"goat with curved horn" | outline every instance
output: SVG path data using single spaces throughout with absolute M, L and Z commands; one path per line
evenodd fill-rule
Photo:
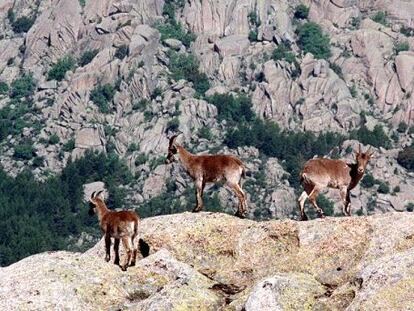
M 171 163 L 175 161 L 176 154 L 184 168 L 193 180 L 195 184 L 197 204 L 192 212 L 200 212 L 203 208 L 203 192 L 207 183 L 215 183 L 225 179 L 227 185 L 234 191 L 239 200 L 238 210 L 235 215 L 242 218 L 246 216 L 247 210 L 246 196 L 241 186 L 241 178 L 245 176 L 245 167 L 242 161 L 236 157 L 231 155 L 194 155 L 177 143 L 176 140 L 179 134 L 175 134 L 170 138 L 169 143 L 167 158 L 165 162 L 167 164 Z
M 312 204 L 317 211 L 320 217 L 325 217 L 322 209 L 317 205 L 316 200 L 319 192 L 325 188 L 332 188 L 339 189 L 343 205 L 343 214 L 351 217 L 350 204 L 350 192 L 358 183 L 362 178 L 365 172 L 366 167 L 374 152 L 371 152 L 371 146 L 364 154 L 360 143 L 357 152 L 355 152 L 356 163 L 349 164 L 344 161 L 324 158 L 318 158 L 312 159 L 306 162 L 300 176 L 300 180 L 304 189 L 298 200 L 301 216 L 301 220 L 306 220 L 308 219 L 304 211 L 304 205 L 307 198 Z
M 122 270 L 126 271 L 128 266 L 134 266 L 136 261 L 137 249 L 134 243 L 134 239 L 138 234 L 139 216 L 133 211 L 113 211 L 109 210 L 100 195 L 104 191 L 102 190 L 95 195 L 94 191 L 89 202 L 90 207 L 89 212 L 90 215 L 97 214 L 102 232 L 104 233 L 105 241 L 106 255 L 105 260 L 110 261 L 110 254 L 111 238 L 114 238 L 114 247 L 115 257 L 114 264 L 119 265 Z M 123 245 L 126 250 L 127 258 L 123 265 L 120 264 L 119 249 L 120 240 L 122 240 Z

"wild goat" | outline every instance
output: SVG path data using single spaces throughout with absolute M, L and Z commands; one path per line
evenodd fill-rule
M 241 218 L 246 216 L 247 209 L 246 196 L 241 187 L 241 176 L 245 177 L 245 167 L 242 161 L 236 157 L 231 155 L 195 155 L 189 152 L 177 143 L 176 139 L 178 135 L 175 135 L 170 138 L 167 158 L 165 163 L 168 164 L 176 160 L 174 156 L 177 153 L 181 163 L 194 182 L 196 189 L 196 196 L 197 202 L 193 212 L 200 212 L 203 208 L 203 193 L 206 183 L 213 183 L 225 180 L 227 184 L 235 193 L 239 200 L 238 210 L 235 215 Z
M 306 220 L 308 219 L 304 211 L 304 205 L 307 198 L 309 199 L 321 218 L 325 217 L 323 210 L 317 205 L 316 200 L 317 196 L 321 190 L 328 187 L 339 189 L 343 205 L 343 214 L 351 217 L 350 206 L 350 191 L 356 186 L 363 176 L 367 165 L 374 152 L 370 152 L 370 147 L 365 153 L 361 152 L 361 145 L 359 145 L 359 150 L 356 154 L 356 163 L 350 164 L 343 161 L 323 158 L 319 158 L 308 160 L 305 164 L 300 176 L 300 180 L 304 189 L 298 200 L 300 209 L 301 220 Z
M 108 263 L 110 259 L 110 255 L 111 237 L 114 238 L 114 247 L 115 257 L 114 264 L 119 265 L 123 271 L 126 271 L 132 256 L 132 260 L 130 266 L 134 266 L 136 261 L 137 249 L 134 244 L 134 240 L 137 235 L 139 220 L 138 215 L 132 211 L 113 211 L 109 210 L 100 195 L 104 191 L 99 191 L 95 196 L 95 192 L 92 193 L 89 204 L 90 206 L 89 215 L 97 214 L 101 228 L 105 237 L 106 255 L 105 259 Z M 119 248 L 120 238 L 127 253 L 127 258 L 124 265 L 120 265 L 119 252 Z

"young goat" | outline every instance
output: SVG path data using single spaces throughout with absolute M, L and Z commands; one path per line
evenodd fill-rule
M 126 271 L 132 256 L 132 260 L 130 266 L 134 266 L 136 261 L 137 249 L 134 245 L 134 240 L 137 235 L 139 220 L 139 218 L 135 212 L 131 211 L 112 211 L 107 208 L 103 200 L 98 196 L 104 191 L 100 191 L 95 196 L 95 192 L 92 193 L 89 204 L 90 204 L 89 215 L 93 215 L 96 213 L 98 217 L 100 225 L 105 237 L 106 255 L 105 259 L 108 263 L 110 259 L 110 255 L 111 237 L 114 238 L 114 247 L 115 257 L 114 264 L 119 265 L 123 271 Z M 119 252 L 119 248 L 120 238 L 127 253 L 127 258 L 124 265 L 120 265 Z
M 193 210 L 193 212 L 200 212 L 203 208 L 203 193 L 206 183 L 214 183 L 224 179 L 227 184 L 235 193 L 239 200 L 238 210 L 235 215 L 242 218 L 246 216 L 247 207 L 246 196 L 241 187 L 241 177 L 245 175 L 245 167 L 241 160 L 231 155 L 194 155 L 186 150 L 176 142 L 177 134 L 170 138 L 167 158 L 165 163 L 168 164 L 174 161 L 175 159 L 174 155 L 177 154 L 182 164 L 187 172 L 195 182 L 197 203 L 196 206 Z
M 321 218 L 325 217 L 323 210 L 317 205 L 316 200 L 318 193 L 326 187 L 339 189 L 343 205 L 343 214 L 351 217 L 350 206 L 350 191 L 356 186 L 363 176 L 367 165 L 373 153 L 368 149 L 366 153 L 361 152 L 361 145 L 359 145 L 359 150 L 356 154 L 356 163 L 349 164 L 341 160 L 337 160 L 322 158 L 312 159 L 306 162 L 300 176 L 300 180 L 304 188 L 304 190 L 298 199 L 301 217 L 301 220 L 307 220 L 308 218 L 304 211 L 304 205 L 307 198 L 309 199 Z

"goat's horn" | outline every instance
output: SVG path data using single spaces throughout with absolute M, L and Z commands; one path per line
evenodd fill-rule
M 91 198 L 94 198 L 95 192 L 97 191 L 95 191 L 91 194 Z
M 103 190 L 99 191 L 96 195 L 98 198 L 99 196 L 99 195 L 105 190 Z
M 359 143 L 359 151 L 357 152 L 361 153 L 361 143 Z

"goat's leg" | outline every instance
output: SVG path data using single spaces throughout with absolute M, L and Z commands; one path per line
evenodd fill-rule
M 306 215 L 304 210 L 305 204 L 306 199 L 308 198 L 308 193 L 307 195 L 306 191 L 303 191 L 299 198 L 298 197 L 298 201 L 300 212 L 300 220 L 303 221 L 307 221 L 308 219 L 307 215 Z
M 106 234 L 105 237 L 105 242 L 106 254 L 105 258 L 106 262 L 109 262 L 110 260 L 110 252 L 111 240 L 110 235 Z
M 316 210 L 320 218 L 325 218 L 325 216 L 323 210 L 317 205 L 316 200 L 317 196 L 319 193 L 319 188 L 318 190 L 315 186 L 314 188 L 310 194 L 308 196 L 310 201 Z
M 119 238 L 115 238 L 114 241 L 114 246 L 115 258 L 114 263 L 115 265 L 119 265 L 120 261 L 119 254 L 119 246 L 120 242 Z
M 197 201 L 196 206 L 193 210 L 193 212 L 198 212 L 202 210 L 203 208 L 203 193 L 205 185 L 205 183 L 202 178 L 199 178 L 195 180 L 196 194 L 196 199 Z
M 123 246 L 126 252 L 127 256 L 126 260 L 124 264 L 120 266 L 123 271 L 126 271 L 130 261 L 132 253 L 132 251 L 130 243 L 130 237 L 126 236 L 125 235 L 122 239 Z
M 136 262 L 137 252 L 137 248 L 134 242 L 136 235 L 135 233 L 134 233 L 131 238 L 131 243 L 133 250 L 132 256 L 132 260 L 130 266 L 135 266 Z
M 347 188 L 346 199 L 346 205 L 345 212 L 346 210 L 346 215 L 351 216 L 351 203 L 350 196 L 350 192 Z
M 235 215 L 236 216 L 241 218 L 245 218 L 246 214 L 245 204 L 246 199 L 246 195 L 238 184 L 230 184 L 231 189 L 232 188 L 239 200 L 239 202 L 238 209 Z
M 347 197 L 348 189 L 345 187 L 341 187 L 340 190 L 340 194 L 343 205 L 342 206 L 342 211 L 345 216 L 347 215 L 347 204 L 348 206 Z

